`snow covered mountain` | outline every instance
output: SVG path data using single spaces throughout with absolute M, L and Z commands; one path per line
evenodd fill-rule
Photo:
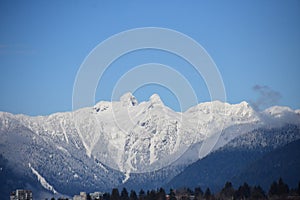
M 58 113 L 47 116 L 32 117 L 24 115 L 14 115 L 0 111 L 0 150 L 2 155 L 19 174 L 34 174 L 44 187 L 52 191 L 70 194 L 77 192 L 74 188 L 88 191 L 96 188 L 104 190 L 120 185 L 132 179 L 131 174 L 148 174 L 168 167 L 181 169 L 225 145 L 236 137 L 260 128 L 276 128 L 289 124 L 300 125 L 300 111 L 294 111 L 286 107 L 272 107 L 262 112 L 257 112 L 246 102 L 233 105 L 217 101 L 198 104 L 183 113 L 176 112 L 165 106 L 158 95 L 152 95 L 148 102 L 138 103 L 133 94 L 127 93 L 121 97 L 120 101 L 112 102 L 101 101 L 94 106 L 80 109 L 72 112 Z M 177 175 L 171 172 L 172 176 Z

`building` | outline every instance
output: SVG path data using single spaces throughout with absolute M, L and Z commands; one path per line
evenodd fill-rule
M 92 200 L 102 200 L 103 198 L 103 193 L 99 192 L 95 192 L 88 194 L 85 192 L 80 192 L 80 194 L 79 195 L 75 195 L 73 198 L 73 200 L 89 200 L 87 199 Z
M 30 200 L 34 199 L 32 197 L 32 191 L 28 190 L 17 189 L 16 191 L 11 192 L 10 196 L 10 200 Z
M 91 200 L 101 200 L 103 198 L 103 194 L 100 192 L 96 192 L 88 194 L 90 195 Z
M 81 199 L 80 195 L 74 195 L 73 200 L 81 200 Z
M 75 195 L 73 198 L 73 200 L 87 200 L 87 196 L 86 192 L 80 192 L 80 195 Z

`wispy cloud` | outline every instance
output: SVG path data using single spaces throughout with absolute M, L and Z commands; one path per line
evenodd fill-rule
M 278 104 L 282 96 L 280 93 L 274 90 L 268 86 L 264 85 L 256 85 L 252 88 L 254 92 L 258 93 L 258 98 L 254 101 L 250 101 L 251 104 L 253 108 L 257 110 L 261 110 L 274 105 Z
M 25 55 L 28 54 L 33 54 L 36 52 L 28 47 L 29 46 L 18 44 L 19 45 L 14 45 L 0 44 L 0 55 L 4 55 L 21 54 Z

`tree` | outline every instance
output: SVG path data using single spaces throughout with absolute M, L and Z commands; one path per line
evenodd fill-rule
M 288 185 L 283 182 L 282 178 L 280 178 L 278 182 L 278 189 L 277 187 L 278 191 L 278 195 L 280 196 L 287 195 L 289 193 L 289 189 Z
M 111 195 L 110 200 L 119 200 L 120 198 L 119 192 L 117 188 L 113 188 L 115 189 L 112 189 L 112 191 Z
M 193 192 L 189 187 L 188 189 L 187 187 L 186 192 L 188 195 L 192 195 L 193 193 Z
M 204 197 L 206 199 L 210 199 L 211 197 L 211 192 L 209 188 L 207 188 L 205 192 Z
M 133 190 L 131 190 L 129 199 L 132 200 L 138 200 L 138 198 L 136 192 Z
M 245 183 L 241 186 L 240 186 L 236 192 L 236 198 L 241 199 L 249 198 L 251 194 L 251 189 L 247 183 Z
M 164 189 L 162 188 L 160 188 L 157 194 L 157 200 L 166 200 L 166 193 Z
M 250 194 L 251 199 L 263 199 L 265 198 L 265 194 L 263 190 L 260 186 L 254 186 L 251 192 L 251 196 Z
M 120 199 L 123 200 L 129 200 L 128 191 L 127 192 L 126 188 L 123 188 L 121 192 L 121 194 Z
M 201 199 L 203 195 L 203 191 L 202 191 L 201 187 L 196 187 L 194 190 L 195 200 L 197 200 Z
M 147 192 L 147 198 L 145 199 L 152 200 L 157 199 L 157 195 L 155 190 L 150 190 L 152 191 Z
M 110 200 L 110 193 L 104 193 L 103 196 L 103 200 Z
M 271 185 L 269 191 L 269 196 L 283 196 L 288 194 L 289 193 L 289 189 L 288 185 L 283 182 L 282 178 L 281 177 L 278 181 L 278 183 L 274 181 Z
M 273 196 L 278 194 L 278 185 L 276 181 L 275 181 L 271 184 L 268 194 L 270 195 L 268 196 Z
M 145 191 L 141 189 L 139 193 L 139 200 L 141 200 L 145 199 Z
M 231 182 L 226 182 L 224 187 L 221 192 L 221 196 L 227 198 L 233 198 L 234 196 L 235 191 L 233 187 Z
M 175 193 L 173 189 L 170 189 L 170 193 L 169 194 L 170 200 L 177 200 L 176 197 Z
M 90 195 L 91 194 L 87 194 L 87 200 L 91 200 L 92 199 Z

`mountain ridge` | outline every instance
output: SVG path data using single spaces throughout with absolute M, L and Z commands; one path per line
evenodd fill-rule
M 80 188 L 88 190 L 96 187 L 105 189 L 124 184 L 128 181 L 132 182 L 131 174 L 143 174 L 148 177 L 154 176 L 159 183 L 162 177 L 151 173 L 161 170 L 165 170 L 165 175 L 174 176 L 182 171 L 185 167 L 219 149 L 235 138 L 248 132 L 261 128 L 281 127 L 289 123 L 300 125 L 300 114 L 290 109 L 276 107 L 260 112 L 256 111 L 246 102 L 232 105 L 218 101 L 201 103 L 182 113 L 176 112 L 164 105 L 159 96 L 155 94 L 151 96 L 149 101 L 139 103 L 131 93 L 127 93 L 117 101 L 110 102 L 101 101 L 91 107 L 84 108 L 70 112 L 56 113 L 46 116 L 38 116 L 34 117 L 0 112 L 0 134 L 2 138 L 0 145 L 1 154 L 12 163 L 20 165 L 19 170 L 25 173 L 33 173 L 28 165 L 35 169 L 56 191 L 69 194 L 72 188 Z M 106 184 L 109 179 L 112 184 Z M 67 186 L 72 181 L 72 187 Z M 177 173 L 170 173 L 172 169 Z M 56 180 L 64 178 L 61 182 Z

